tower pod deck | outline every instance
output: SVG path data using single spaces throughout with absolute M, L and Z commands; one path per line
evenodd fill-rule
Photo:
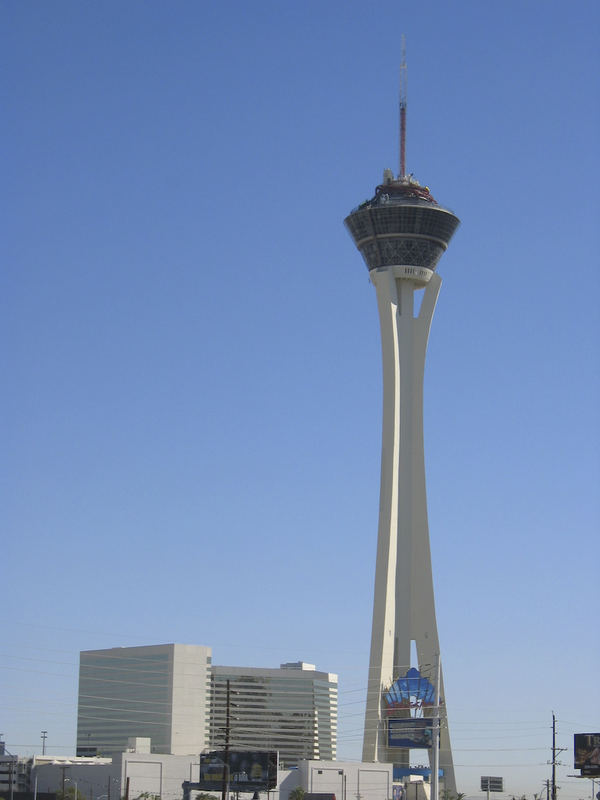
M 428 189 L 410 178 L 385 183 L 377 187 L 375 196 L 352 211 L 344 221 L 369 270 L 396 265 L 420 266 L 433 271 L 459 224 L 459 220 L 452 212 L 436 203 Z

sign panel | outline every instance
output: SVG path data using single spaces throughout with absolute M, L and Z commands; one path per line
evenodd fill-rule
M 503 777 L 487 776 L 481 776 L 481 791 L 498 792 L 503 792 Z
M 433 743 L 433 724 L 434 720 L 431 718 L 392 718 L 388 720 L 388 746 L 392 747 L 422 749 L 427 749 L 432 747 Z
M 388 711 L 400 708 L 421 708 L 434 705 L 435 699 L 435 689 L 432 683 L 415 668 L 410 668 L 404 676 L 398 678 L 384 694 L 384 698 Z
M 221 791 L 227 775 L 230 791 L 247 792 L 267 791 L 276 788 L 277 782 L 278 752 L 272 751 L 231 751 L 227 754 L 228 768 L 225 762 L 226 755 L 223 750 L 200 754 L 200 775 L 198 784 L 193 786 L 208 791 Z
M 582 774 L 591 777 L 600 776 L 600 733 L 574 734 L 574 767 L 581 770 Z

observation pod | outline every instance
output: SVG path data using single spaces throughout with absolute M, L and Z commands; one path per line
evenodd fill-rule
M 421 286 L 427 283 L 459 224 L 459 219 L 450 211 L 437 204 L 427 187 L 423 187 L 410 176 L 394 180 L 390 170 L 384 172 L 384 183 L 376 188 L 375 196 L 352 211 L 344 221 L 370 272 L 381 267 L 401 266 L 406 267 L 395 277 L 405 277 L 413 280 Z
M 423 712 L 413 705 L 398 707 L 389 701 L 392 687 L 418 665 L 419 674 L 429 679 L 435 688 L 433 740 L 440 744 L 429 748 L 433 798 L 437 798 L 438 771 L 443 777 L 445 791 L 456 793 L 456 786 L 446 707 L 435 607 L 428 524 L 423 429 L 423 388 L 427 344 L 434 311 L 442 281 L 435 269 L 459 224 L 459 218 L 436 202 L 428 189 L 409 176 L 395 178 L 390 170 L 385 170 L 383 183 L 377 187 L 374 196 L 352 211 L 344 222 L 364 259 L 376 290 L 381 332 L 383 372 L 383 413 L 380 500 L 371 644 L 362 761 L 393 762 L 395 776 L 411 774 L 410 750 L 423 744 L 414 745 L 393 733 Z M 415 293 L 424 288 L 420 304 L 415 303 Z

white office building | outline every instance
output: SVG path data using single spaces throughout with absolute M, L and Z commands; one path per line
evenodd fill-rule
M 286 768 L 298 765 L 299 761 L 317 759 L 334 760 L 336 756 L 338 678 L 335 674 L 316 671 L 315 665 L 302 662 L 285 663 L 278 669 L 214 666 L 211 670 L 212 694 L 210 722 L 210 743 L 212 749 L 222 749 L 227 741 L 232 750 L 278 750 L 280 765 Z
M 80 661 L 77 732 L 77 756 L 107 756 L 125 751 L 130 737 L 151 738 L 152 752 L 182 755 L 199 752 L 208 745 L 211 651 L 210 647 L 175 644 L 116 648 L 81 652 Z
M 200 646 L 167 644 L 162 645 L 83 651 L 80 655 L 77 749 L 78 757 L 110 756 L 126 751 L 131 737 L 150 740 L 149 752 L 153 754 L 196 755 L 207 749 L 222 750 L 227 743 L 232 750 L 278 750 L 281 764 L 291 768 L 304 759 L 334 760 L 336 756 L 337 722 L 337 675 L 317 671 L 314 665 L 298 662 L 282 664 L 280 668 L 211 666 L 211 648 Z

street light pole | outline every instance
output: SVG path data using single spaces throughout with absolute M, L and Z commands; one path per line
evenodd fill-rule
M 9 768 L 10 792 L 10 800 L 13 800 L 14 790 L 14 782 L 13 784 L 14 779 L 13 775 L 14 769 L 14 757 L 11 753 L 10 757 Z
M 436 656 L 435 669 L 436 667 L 435 686 L 435 710 L 433 722 L 433 746 L 431 762 L 431 800 L 438 800 L 439 786 L 439 748 L 440 726 L 440 692 L 441 660 L 439 652 Z
M 64 780 L 71 782 L 74 786 L 74 800 L 78 800 L 78 782 L 75 780 L 71 778 L 68 777 Z M 63 800 L 66 800 L 64 794 L 64 787 L 63 790 Z

